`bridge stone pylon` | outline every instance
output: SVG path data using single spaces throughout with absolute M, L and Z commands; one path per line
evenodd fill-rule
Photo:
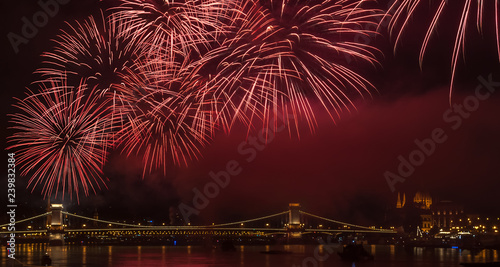
M 300 204 L 298 203 L 289 203 L 289 218 L 287 227 L 288 233 L 288 237 L 293 238 L 300 238 L 302 237 L 302 233 L 304 228 L 302 222 L 301 223 Z
M 64 245 L 64 227 L 62 214 L 63 206 L 62 204 L 51 204 L 50 206 L 49 225 L 48 234 L 49 232 L 49 244 L 54 246 L 55 245 Z

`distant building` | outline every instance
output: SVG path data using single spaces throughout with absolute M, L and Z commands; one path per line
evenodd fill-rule
M 417 231 L 417 233 L 429 232 L 433 228 L 441 229 L 444 231 L 471 231 L 477 233 L 491 233 L 498 234 L 500 231 L 500 216 L 482 216 L 478 214 L 465 214 L 463 206 L 451 201 L 438 201 L 434 200 L 429 193 L 417 192 L 413 198 L 413 201 L 406 203 L 406 193 L 398 193 L 395 207 L 389 215 L 388 224 L 392 227 L 400 227 L 407 232 L 412 232 Z
M 451 201 L 441 201 L 437 203 L 434 203 L 431 207 L 432 216 L 433 220 L 433 225 L 440 228 L 446 229 L 450 229 L 455 226 L 460 225 L 462 221 L 466 219 L 466 215 L 464 214 L 464 210 L 462 206 L 454 203 Z
M 399 191 L 398 193 L 398 197 L 396 207 L 398 209 L 400 209 L 404 207 L 406 203 L 406 198 L 404 192 L 403 194 L 403 198 L 401 202 L 401 199 Z
M 396 220 L 406 225 L 406 227 L 412 226 L 412 228 L 416 226 L 423 232 L 427 232 L 433 227 L 433 223 L 432 214 L 430 210 L 432 203 L 432 199 L 429 193 L 417 192 L 413 198 L 413 202 L 406 203 L 406 193 L 398 193 L 396 205 L 396 210 L 399 215 L 397 215 L 398 219 Z
M 424 193 L 420 192 L 417 192 L 415 195 L 413 200 L 414 204 L 417 208 L 428 210 L 431 208 L 432 203 L 432 199 L 429 193 L 428 192 Z
M 429 212 L 421 214 L 420 215 L 421 221 L 421 225 L 420 229 L 425 232 L 426 232 L 430 231 L 433 226 L 432 214 Z
M 432 198 L 429 193 L 427 193 L 417 192 L 414 197 L 412 205 L 416 208 L 426 210 L 430 210 L 430 208 L 432 204 Z M 398 192 L 396 207 L 398 209 L 404 208 L 406 204 L 406 195 L 404 192 L 402 195 Z

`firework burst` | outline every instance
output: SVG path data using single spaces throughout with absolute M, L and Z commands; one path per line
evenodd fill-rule
M 41 186 L 45 196 L 61 191 L 78 194 L 83 189 L 85 196 L 104 185 L 102 170 L 109 149 L 118 149 L 128 156 L 137 155 L 143 159 L 143 175 L 159 170 L 166 174 L 171 164 L 182 166 L 199 157 L 201 148 L 205 146 L 219 127 L 228 132 L 238 120 L 250 129 L 261 123 L 270 130 L 277 127 L 277 119 L 294 120 L 305 119 L 312 131 L 315 126 L 315 107 L 317 103 L 335 120 L 343 110 L 351 110 L 354 106 L 352 98 L 371 96 L 373 85 L 360 74 L 355 63 L 375 65 L 380 51 L 365 41 L 376 34 L 377 19 L 384 15 L 378 10 L 361 7 L 367 0 L 262 0 L 240 1 L 212 0 L 120 0 L 120 5 L 110 9 L 111 15 L 69 24 L 69 29 L 57 36 L 54 51 L 43 54 L 44 66 L 36 71 L 43 77 L 37 84 L 41 93 L 31 94 L 16 105 L 22 112 L 12 115 L 15 133 L 10 141 L 18 152 L 23 175 L 31 175 L 29 187 Z
M 113 14 L 110 16 L 111 20 L 129 25 L 123 34 L 133 36 L 141 41 L 138 45 L 143 48 L 148 56 L 164 58 L 168 62 L 188 62 L 191 57 L 198 57 L 212 45 L 225 31 L 225 22 L 230 21 L 230 13 L 234 11 L 226 1 L 212 0 L 121 0 L 120 7 L 112 8 Z
M 81 189 L 87 196 L 90 191 L 94 192 L 102 186 L 106 186 L 102 177 L 102 168 L 106 160 L 107 152 L 111 145 L 109 137 L 111 130 L 112 122 L 110 118 L 109 103 L 105 100 L 100 99 L 83 83 L 75 88 L 66 85 L 63 81 L 52 81 L 49 88 L 41 84 L 40 93 L 31 93 L 16 105 L 21 112 L 11 115 L 15 132 L 9 141 L 15 143 L 8 149 L 16 149 L 16 154 L 21 170 L 21 175 L 30 177 L 28 187 L 33 187 L 32 191 L 38 186 L 42 186 L 42 192 L 45 197 L 62 190 L 63 198 L 66 191 L 72 196 L 75 192 L 77 200 Z
M 50 83 L 50 80 L 65 80 L 71 84 L 78 84 L 81 79 L 85 79 L 90 88 L 94 88 L 102 93 L 109 92 L 111 87 L 115 84 L 119 84 L 124 70 L 133 66 L 134 60 L 141 56 L 140 47 L 136 45 L 136 41 L 131 36 L 124 34 L 130 26 L 126 24 L 104 19 L 104 14 L 98 18 L 90 17 L 82 23 L 76 22 L 72 24 L 67 23 L 68 28 L 55 38 L 55 46 L 52 52 L 47 52 L 42 54 L 43 62 L 43 66 L 36 71 L 44 78 L 40 81 Z
M 279 113 L 289 115 L 294 120 L 303 116 L 313 129 L 315 123 L 312 102 L 319 102 L 328 112 L 332 118 L 339 116 L 342 109 L 349 109 L 354 106 L 351 97 L 370 95 L 370 91 L 373 87 L 368 80 L 357 73 L 352 63 L 359 62 L 377 63 L 376 55 L 379 51 L 374 47 L 359 41 L 363 37 L 373 36 L 377 24 L 376 19 L 384 14 L 378 10 L 360 8 L 361 1 L 295 0 L 280 0 L 276 1 L 248 1 L 241 5 L 242 12 L 233 22 L 235 33 L 224 41 L 220 47 L 210 51 L 200 60 L 191 64 L 188 69 L 194 79 L 205 76 L 209 90 L 204 91 L 214 94 L 213 98 L 223 102 L 222 110 L 214 111 L 218 114 L 233 114 L 230 118 L 224 116 L 222 123 L 226 130 L 230 130 L 235 118 L 249 117 L 249 125 L 256 119 L 266 126 L 275 121 Z
M 162 64 L 146 64 L 138 68 L 140 72 L 135 71 L 126 76 L 125 82 L 117 88 L 125 101 L 119 104 L 120 113 L 124 115 L 122 128 L 117 134 L 118 147 L 121 147 L 128 157 L 132 154 L 140 155 L 143 160 L 143 175 L 156 170 L 161 170 L 166 174 L 170 163 L 181 166 L 187 165 L 190 160 L 197 159 L 200 153 L 200 148 L 204 146 L 210 138 L 213 131 L 214 124 L 204 106 L 211 106 L 210 99 L 205 99 L 199 95 L 180 94 L 177 88 L 181 86 L 179 81 L 171 76 L 172 72 Z
M 449 6 L 454 5 L 462 5 L 458 10 L 460 14 L 457 31 L 456 31 L 451 63 L 451 67 L 452 71 L 450 87 L 450 102 L 451 100 L 453 85 L 456 75 L 457 67 L 460 56 L 464 51 L 468 26 L 475 22 L 478 31 L 482 33 L 484 24 L 492 25 L 495 30 L 496 42 L 498 56 L 500 61 L 500 18 L 499 14 L 500 0 L 464 0 L 451 3 L 447 0 L 436 0 L 432 1 L 414 0 L 399 0 L 393 2 L 388 11 L 392 14 L 389 24 L 389 31 L 396 34 L 396 39 L 394 49 L 398 46 L 405 30 L 408 26 L 411 18 L 419 8 L 429 7 L 435 11 L 422 43 L 419 57 L 420 67 L 422 68 L 423 59 L 433 35 L 436 31 L 438 27 L 438 23 L 442 20 L 443 15 Z M 490 12 L 491 9 L 493 16 L 486 16 L 485 13 Z M 486 21 L 486 17 L 490 18 Z

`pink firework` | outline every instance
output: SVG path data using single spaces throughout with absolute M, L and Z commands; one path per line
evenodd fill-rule
M 169 75 L 157 64 L 149 64 L 140 67 L 141 71 L 132 72 L 126 76 L 125 82 L 118 88 L 124 102 L 119 103 L 120 113 L 124 115 L 122 128 L 117 134 L 118 146 L 128 155 L 139 155 L 143 160 L 143 175 L 158 170 L 165 172 L 171 164 L 183 166 L 188 164 L 191 160 L 199 158 L 200 150 L 209 140 L 213 131 L 213 123 L 205 106 L 210 104 L 211 99 L 205 99 L 199 96 L 179 93 L 176 88 L 181 86 L 178 80 Z
M 117 23 L 116 21 L 104 19 L 104 15 L 102 15 L 97 19 L 91 16 L 83 22 L 67 23 L 68 30 L 64 30 L 55 38 L 55 46 L 51 52 L 46 52 L 42 54 L 43 62 L 43 67 L 39 68 L 36 72 L 42 75 L 42 82 L 50 82 L 51 79 L 65 79 L 69 84 L 79 83 L 81 79 L 85 79 L 90 88 L 94 88 L 102 93 L 109 92 L 114 84 L 119 84 L 124 70 L 133 66 L 133 61 L 142 55 L 140 50 L 132 36 L 124 34 L 130 26 L 124 23 Z
M 372 84 L 358 73 L 354 63 L 366 62 L 370 65 L 377 63 L 376 55 L 381 51 L 363 41 L 375 35 L 377 20 L 384 14 L 379 10 L 360 8 L 364 1 L 343 0 L 339 1 L 319 0 L 286 0 L 256 1 L 242 2 L 241 12 L 233 21 L 234 33 L 224 40 L 220 47 L 210 51 L 199 60 L 184 69 L 193 80 L 203 78 L 207 83 L 205 92 L 213 94 L 212 98 L 223 102 L 222 109 L 215 112 L 223 115 L 222 126 L 229 130 L 235 119 L 247 117 L 250 126 L 254 120 L 262 121 L 265 127 L 274 125 L 279 113 L 283 114 L 290 119 L 305 118 L 313 130 L 315 123 L 313 102 L 319 103 L 330 115 L 334 119 L 339 116 L 343 109 L 349 109 L 354 106 L 351 99 L 356 96 L 371 96 Z M 231 118 L 223 114 L 232 114 Z
M 192 57 L 197 58 L 205 51 L 225 32 L 225 22 L 230 21 L 231 5 L 221 0 L 121 0 L 119 6 L 111 9 L 113 13 L 110 17 L 111 20 L 129 25 L 122 34 L 135 36 L 140 41 L 138 45 L 144 49 L 147 55 L 159 56 L 167 61 L 188 62 Z
M 450 87 L 450 102 L 452 94 L 453 84 L 456 77 L 456 72 L 460 54 L 464 52 L 467 32 L 469 25 L 474 23 L 479 31 L 483 33 L 483 27 L 485 23 L 495 29 L 497 51 L 500 61 L 500 18 L 499 14 L 500 0 L 454 0 L 453 2 L 448 0 L 435 0 L 431 1 L 415 0 L 398 0 L 393 2 L 389 9 L 388 14 L 392 13 L 389 25 L 389 31 L 396 34 L 395 50 L 398 45 L 406 28 L 410 24 L 410 20 L 418 9 L 428 7 L 435 11 L 434 12 L 421 46 L 419 61 L 421 68 L 425 54 L 430 42 L 438 27 L 438 23 L 442 20 L 443 15 L 447 9 L 447 7 L 452 5 L 461 6 L 458 10 L 460 13 L 457 30 L 456 31 L 451 63 L 452 73 Z M 488 17 L 485 13 L 492 14 Z
M 30 177 L 28 187 L 36 188 L 41 185 L 43 196 L 51 196 L 55 191 L 55 196 L 61 190 L 64 197 L 66 191 L 72 196 L 75 192 L 77 200 L 81 189 L 87 196 L 90 191 L 94 192 L 102 186 L 106 187 L 103 178 L 102 168 L 106 160 L 107 152 L 112 143 L 109 138 L 112 122 L 109 110 L 109 103 L 105 100 L 100 99 L 83 83 L 76 87 L 66 85 L 64 80 L 50 82 L 50 89 L 41 84 L 40 93 L 31 93 L 24 99 L 20 100 L 16 106 L 21 112 L 11 115 L 14 133 L 9 142 L 14 143 L 9 149 L 15 149 L 18 162 L 21 167 L 21 175 Z

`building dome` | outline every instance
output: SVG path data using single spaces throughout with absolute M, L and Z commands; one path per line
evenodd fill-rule
M 430 208 L 432 204 L 432 199 L 429 193 L 425 192 L 426 193 L 423 193 L 419 191 L 419 192 L 416 193 L 414 199 L 414 204 L 419 208 L 426 209 L 430 209 Z

